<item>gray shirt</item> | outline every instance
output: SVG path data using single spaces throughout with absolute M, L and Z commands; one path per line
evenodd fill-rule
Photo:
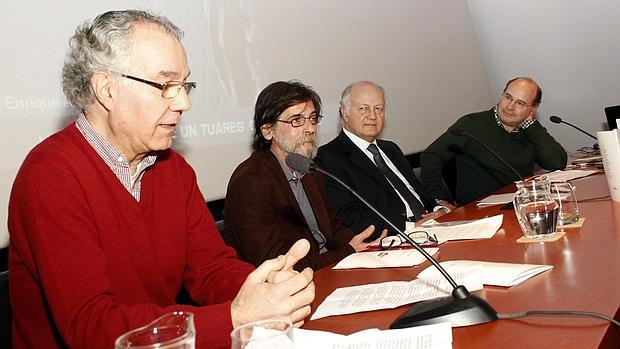
M 319 252 L 321 254 L 327 251 L 326 244 L 326 238 L 320 231 L 314 213 L 304 189 L 301 180 L 305 174 L 299 173 L 290 169 L 283 160 L 279 158 L 277 154 L 272 149 L 271 151 L 277 159 L 284 173 L 303 214 L 307 225 L 318 244 L 320 249 Z

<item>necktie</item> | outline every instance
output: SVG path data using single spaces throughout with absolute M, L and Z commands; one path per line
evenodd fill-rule
M 293 173 L 294 177 L 289 181 L 293 184 L 291 187 L 305 219 L 309 229 L 314 238 L 317 242 L 319 246 L 319 254 L 327 252 L 326 243 L 326 239 L 320 230 L 313 211 L 308 198 L 306 194 L 301 180 L 296 177 L 296 173 Z
M 427 212 L 422 204 L 409 189 L 387 165 L 379 152 L 378 147 L 374 144 L 370 144 L 367 149 L 373 154 L 374 161 L 377 167 L 408 204 L 414 215 L 417 221 L 423 214 Z

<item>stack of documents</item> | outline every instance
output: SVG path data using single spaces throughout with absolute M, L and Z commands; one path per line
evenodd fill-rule
M 579 178 L 585 177 L 595 173 L 600 172 L 597 170 L 558 170 L 553 172 L 545 174 L 552 182 L 563 182 L 573 180 Z
M 477 206 L 479 207 L 483 207 L 501 204 L 505 204 L 513 201 L 513 200 L 515 193 L 508 193 L 506 194 L 499 194 L 491 195 L 482 200 L 477 202 Z
M 519 284 L 532 277 L 554 267 L 550 265 L 544 265 L 522 264 L 463 260 L 449 261 L 441 262 L 442 267 L 450 274 L 456 274 L 468 272 L 479 272 L 484 285 L 490 285 L 506 287 L 510 287 Z M 426 279 L 439 277 L 441 274 L 434 266 L 429 266 L 418 275 L 417 279 Z
M 347 314 L 382 309 L 390 309 L 403 305 L 450 295 L 453 288 L 434 266 L 429 266 L 419 274 L 417 278 L 409 282 L 401 281 L 396 281 L 340 288 L 331 293 L 319 306 L 311 318 L 312 320 L 329 316 Z M 483 284 L 507 287 L 517 285 L 538 274 L 554 268 L 550 265 L 538 265 L 459 260 L 455 261 L 447 261 L 440 263 L 459 285 L 463 285 L 470 291 L 482 290 Z
M 396 281 L 339 288 L 330 294 L 318 307 L 311 317 L 312 320 L 334 315 L 339 315 L 383 309 L 390 309 L 417 302 L 451 295 L 452 287 L 448 281 L 442 277 L 430 277 L 426 279 L 415 279 L 411 281 Z M 460 285 L 464 285 L 470 291 L 480 290 L 483 286 L 479 272 L 468 272 L 460 274 L 452 274 L 453 279 Z
M 584 177 L 588 176 L 595 173 L 600 172 L 597 170 L 559 170 L 544 174 L 544 176 L 547 176 L 551 182 L 565 182 Z M 514 193 L 507 193 L 505 194 L 499 194 L 491 195 L 487 197 L 482 200 L 477 202 L 477 207 L 483 207 L 501 204 L 506 204 L 512 202 L 514 197 Z
M 464 221 L 440 222 L 430 221 L 420 226 L 408 229 L 405 233 L 408 234 L 417 231 L 426 231 L 430 236 L 435 236 L 440 244 L 452 240 L 481 239 L 488 239 L 494 236 L 496 232 L 500 229 L 503 219 L 503 214 L 481 219 Z M 426 258 L 409 244 L 402 244 L 395 248 L 387 250 L 360 252 L 349 255 L 338 263 L 333 269 L 370 268 L 405 267 L 418 265 L 426 261 Z M 434 255 L 439 250 L 436 248 L 424 248 L 430 255 Z
M 377 329 L 370 329 L 357 332 L 347 336 L 323 331 L 309 330 L 294 328 L 293 335 L 295 343 L 294 349 L 321 349 L 325 348 L 352 349 L 382 349 L 386 348 L 401 349 L 409 348 L 414 349 L 447 349 L 452 348 L 452 329 L 449 322 L 441 323 L 402 329 L 381 330 Z
M 428 222 L 424 224 L 406 232 L 418 231 L 422 230 L 431 235 L 435 235 L 439 243 L 455 240 L 482 239 L 487 239 L 492 238 L 502 225 L 503 219 L 503 214 L 493 216 L 475 220 L 451 222 L 443 222 L 439 223 L 435 222 Z
M 390 249 L 392 250 L 380 251 L 359 252 L 349 255 L 333 267 L 333 269 L 373 268 L 400 267 L 410 267 L 421 264 L 427 260 L 421 253 L 414 249 Z M 438 248 L 427 248 L 426 250 L 430 255 L 434 255 L 438 250 Z

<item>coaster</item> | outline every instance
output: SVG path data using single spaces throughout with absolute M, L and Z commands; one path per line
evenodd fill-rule
M 568 228 L 580 228 L 583 224 L 585 222 L 585 218 L 584 217 L 580 217 L 575 223 L 559 226 L 557 227 L 561 229 Z
M 565 232 L 561 231 L 557 231 L 559 232 L 556 232 L 552 235 L 547 237 L 537 238 L 530 238 L 523 236 L 516 240 L 517 243 L 525 243 L 546 242 L 550 242 L 558 240 L 564 236 Z

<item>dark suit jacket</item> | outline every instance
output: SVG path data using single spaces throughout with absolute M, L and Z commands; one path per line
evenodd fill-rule
M 388 218 L 391 222 L 401 229 L 405 229 L 405 206 L 395 190 L 369 157 L 364 154 L 350 139 L 342 130 L 336 138 L 319 148 L 317 161 L 327 170 L 341 179 L 350 186 Z M 363 229 L 372 224 L 376 226 L 375 234 L 380 233 L 384 228 L 388 228 L 391 236 L 396 233 L 383 221 L 360 201 L 332 179 L 327 178 L 326 183 L 328 196 L 343 224 L 356 231 Z M 377 144 L 406 179 L 420 197 L 427 210 L 431 210 L 435 205 L 434 200 L 427 198 L 419 182 L 400 148 L 394 142 L 378 139 Z
M 311 244 L 311 249 L 306 258 L 297 263 L 294 269 L 301 270 L 308 266 L 315 270 L 337 261 L 354 252 L 349 242 L 356 233 L 342 225 L 328 201 L 325 191 L 325 184 L 321 175 L 317 173 L 306 174 L 301 181 L 314 212 L 319 228 L 326 238 L 327 253 L 319 254 L 319 246 L 308 228 L 302 212 L 277 158 L 269 151 L 254 151 L 249 158 L 239 165 L 232 175 L 228 185 L 224 214 L 225 229 L 223 235 L 226 242 L 237 250 L 241 258 L 257 266 L 264 261 L 286 253 L 296 240 L 306 238 Z

